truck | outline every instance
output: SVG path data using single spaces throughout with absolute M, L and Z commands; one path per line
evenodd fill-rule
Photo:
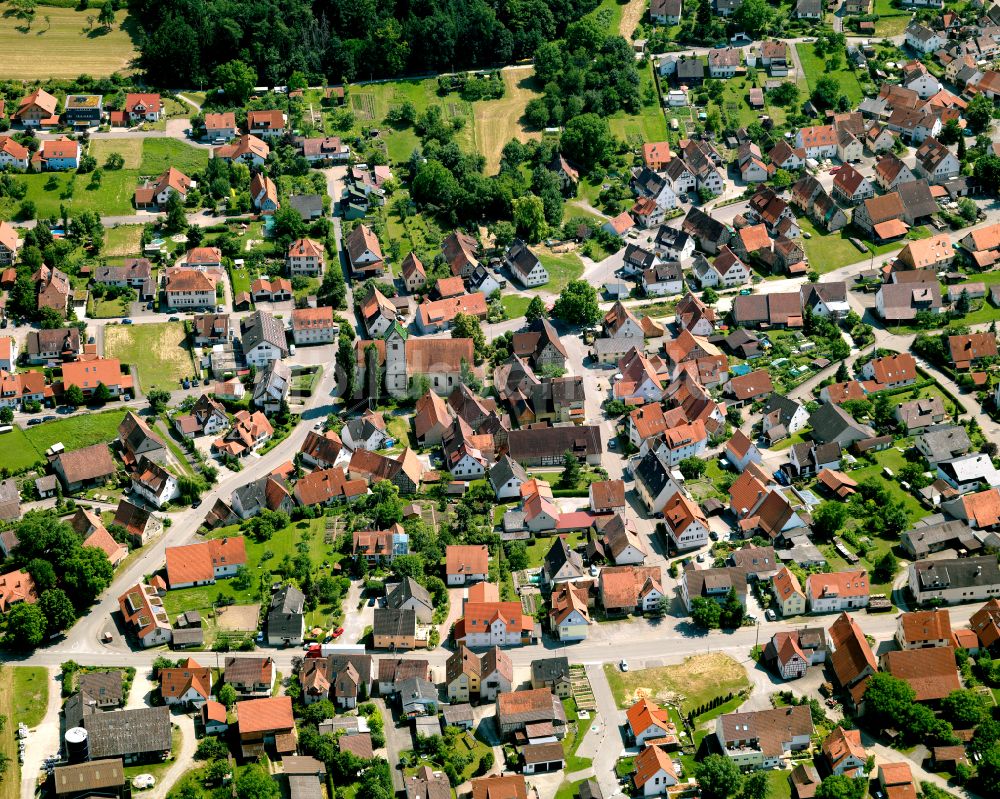
M 305 658 L 325 658 L 331 655 L 338 654 L 366 654 L 365 646 L 360 644 L 338 644 L 332 643 L 328 644 L 310 643 L 305 646 Z

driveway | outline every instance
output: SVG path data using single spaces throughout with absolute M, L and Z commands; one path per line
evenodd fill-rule
M 408 721 L 401 727 L 397 727 L 392 713 L 382 698 L 372 700 L 382 713 L 386 743 L 386 748 L 392 776 L 394 791 L 398 793 L 404 789 L 403 774 L 399 766 L 399 756 L 402 751 L 411 750 L 415 747 L 412 732 L 412 727 Z
M 174 761 L 151 790 L 142 792 L 143 796 L 149 799 L 160 799 L 166 795 L 170 788 L 185 774 L 194 768 L 194 756 L 197 746 L 193 716 L 184 714 L 174 714 L 171 719 L 172 724 L 180 728 L 182 737 L 180 751 L 174 753 L 175 757 Z

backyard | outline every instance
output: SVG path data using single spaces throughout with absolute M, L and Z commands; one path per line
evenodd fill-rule
M 4 54 L 0 62 L 0 79 L 31 81 L 57 78 L 74 79 L 83 74 L 99 77 L 107 76 L 117 71 L 125 71 L 136 55 L 125 10 L 118 12 L 115 26 L 106 30 L 95 25 L 88 25 L 87 17 L 96 17 L 96 12 L 47 5 L 34 12 L 30 22 L 7 9 L 0 17 L 0 51 Z
M 529 568 L 541 567 L 545 557 L 556 540 L 557 536 L 546 537 L 542 536 L 532 538 L 527 548 Z M 563 537 L 571 550 L 580 545 L 587 543 L 587 532 L 572 532 L 559 537 Z
M 325 539 L 326 517 L 299 521 L 279 531 L 269 540 L 259 541 L 249 536 L 245 537 L 248 579 L 239 587 L 237 578 L 223 579 L 214 584 L 170 591 L 164 596 L 164 606 L 171 618 L 188 610 L 199 610 L 205 617 L 212 611 L 217 601 L 221 600 L 227 604 L 250 605 L 261 601 L 262 586 L 269 592 L 273 576 L 284 572 L 302 548 L 311 560 L 310 573 L 314 581 L 331 573 L 332 565 L 340 560 L 341 555 Z M 323 627 L 333 626 L 344 618 L 340 605 L 321 605 L 307 614 L 307 628 L 316 625 Z M 237 525 L 213 531 L 209 537 L 219 538 L 241 534 Z
M 545 284 L 543 290 L 553 294 L 558 294 L 571 281 L 579 279 L 583 271 L 583 264 L 576 252 L 570 252 L 557 254 L 542 245 L 535 249 L 539 259 L 549 273 L 549 282 Z
M 110 326 L 105 328 L 105 355 L 109 358 L 117 358 L 124 364 L 135 366 L 138 370 L 140 386 L 144 392 L 154 388 L 175 389 L 183 377 L 194 374 L 195 370 L 187 344 L 183 322 L 168 322 L 155 324 Z
M 622 672 L 616 664 L 605 664 L 604 669 L 612 692 L 619 707 L 624 708 L 630 707 L 639 697 L 644 696 L 658 702 L 679 703 L 682 713 L 686 714 L 717 697 L 748 690 L 750 684 L 743 666 L 728 655 L 717 653 L 691 656 L 680 664 L 626 672 Z
M 807 259 L 811 268 L 821 274 L 871 258 L 870 254 L 862 253 L 850 240 L 845 229 L 832 233 L 820 232 L 804 214 L 796 220 L 804 234 L 809 234 L 808 239 L 804 235 L 802 241 Z
M 856 107 L 863 98 L 863 90 L 856 76 L 845 64 L 845 59 L 841 58 L 841 66 L 834 70 L 829 69 L 825 57 L 816 54 L 814 44 L 804 43 L 795 45 L 810 92 L 814 91 L 820 78 L 829 77 L 835 80 L 838 84 L 842 93 L 846 95 L 852 108 Z
M 94 211 L 104 216 L 133 215 L 133 197 L 137 182 L 137 173 L 133 170 L 124 169 L 116 171 L 104 171 L 99 185 L 94 183 L 92 175 L 63 172 L 32 173 L 16 176 L 28 189 L 24 199 L 35 203 L 37 217 L 59 217 L 61 205 L 68 207 L 76 214 L 85 211 Z M 0 199 L 0 218 L 9 219 L 13 217 L 19 203 L 8 197 Z

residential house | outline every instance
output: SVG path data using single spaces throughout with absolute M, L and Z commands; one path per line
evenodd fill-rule
M 325 251 L 321 244 L 309 238 L 300 238 L 291 243 L 286 254 L 286 264 L 292 277 L 298 275 L 317 276 L 323 273 L 325 266 Z
M 128 93 L 125 98 L 124 107 L 125 116 L 131 123 L 154 122 L 159 120 L 164 112 L 161 96 L 155 93 Z
M 66 493 L 75 493 L 86 486 L 101 485 L 115 474 L 116 468 L 107 444 L 101 443 L 68 452 L 64 451 L 55 456 L 50 462 L 54 472 L 61 482 Z
M 812 574 L 807 576 L 806 591 L 809 601 L 809 608 L 811 613 L 839 612 L 856 608 L 867 607 L 869 600 L 869 585 L 867 572 L 861 569 L 847 571 Z
M 447 545 L 446 550 L 446 581 L 449 586 L 464 585 L 474 582 L 484 581 L 488 579 L 489 571 L 489 555 L 488 548 L 484 545 Z
M 471 648 L 482 648 L 498 646 L 519 646 L 532 642 L 537 636 L 532 618 L 524 614 L 520 602 L 504 602 L 494 601 L 480 602 L 466 601 L 462 617 L 455 623 L 454 636 L 456 643 L 463 644 Z
M 910 564 L 908 572 L 910 590 L 918 606 L 932 601 L 942 604 L 955 604 L 963 602 L 981 602 L 1000 595 L 1000 572 L 994 558 L 983 556 L 956 559 L 922 560 Z
M 902 650 L 953 646 L 954 640 L 948 610 L 937 609 L 902 613 L 897 618 L 895 641 Z
M 147 583 L 139 583 L 118 597 L 119 608 L 126 626 L 144 648 L 165 644 L 171 642 L 172 634 L 170 622 L 157 589 Z
M 353 275 L 365 279 L 371 277 L 380 277 L 385 271 L 385 262 L 378 239 L 372 230 L 366 224 L 359 224 L 346 237 L 344 246 L 347 253 Z
M 716 726 L 716 737 L 724 755 L 730 758 L 742 769 L 766 769 L 784 766 L 788 755 L 809 748 L 813 727 L 812 720 L 808 706 L 790 706 L 764 710 L 724 714 L 718 718 Z
M 263 167 L 270 153 L 270 148 L 268 144 L 256 136 L 249 134 L 244 134 L 231 143 L 213 148 L 213 157 L 229 162 L 241 162 L 250 166 Z
M 913 649 L 885 652 L 880 659 L 882 670 L 908 683 L 915 693 L 915 701 L 923 703 L 940 701 L 953 691 L 959 691 L 961 687 L 952 646 L 940 648 Z
M 784 566 L 776 572 L 771 581 L 776 603 L 783 617 L 787 618 L 802 615 L 806 612 L 806 596 L 797 577 Z
M 504 256 L 504 261 L 517 281 L 526 288 L 533 288 L 547 283 L 549 279 L 548 272 L 537 256 L 533 253 L 521 239 L 515 239 L 507 249 Z
M 859 730 L 855 729 L 846 730 L 841 727 L 836 727 L 822 742 L 821 749 L 831 773 L 842 776 L 846 775 L 855 778 L 862 778 L 866 776 L 867 753 L 861 741 L 861 734 Z
M 567 723 L 565 713 L 560 698 L 547 688 L 521 690 L 498 694 L 496 701 L 496 722 L 501 736 L 506 737 L 525 730 L 528 725 L 539 724 L 549 724 L 553 729 L 552 733 L 558 741 L 565 736 Z
M 192 658 L 188 658 L 177 666 L 159 669 L 160 693 L 165 703 L 169 706 L 201 708 L 211 698 L 212 670 L 202 666 Z
M 224 661 L 223 682 L 232 686 L 240 699 L 271 697 L 276 677 L 276 665 L 271 657 L 238 657 L 228 656 Z
M 304 638 L 305 626 L 305 595 L 294 585 L 287 584 L 272 593 L 266 619 L 266 633 L 267 643 L 271 646 L 301 646 Z
M 214 584 L 217 579 L 233 577 L 241 566 L 245 566 L 247 561 L 245 541 L 242 536 L 220 538 L 182 546 L 166 547 L 165 554 L 167 581 L 171 590 L 202 585 Z
M 165 295 L 167 308 L 185 310 L 199 308 L 214 308 L 217 302 L 216 279 L 214 275 L 194 269 L 177 268 L 168 272 L 165 282 Z

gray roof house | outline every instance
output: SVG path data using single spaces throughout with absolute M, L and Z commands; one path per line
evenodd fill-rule
M 914 442 L 917 449 L 925 458 L 932 467 L 936 464 L 968 453 L 972 446 L 965 427 L 960 425 L 935 425 L 925 429 L 921 434 L 916 437 Z
M 858 441 L 875 437 L 875 432 L 871 427 L 859 423 L 838 405 L 831 403 L 826 403 L 810 416 L 809 423 L 812 428 L 812 434 L 813 440 L 819 443 L 828 443 L 835 442 L 846 448 Z
M 579 553 L 569 548 L 564 538 L 556 537 L 544 559 L 542 569 L 542 574 L 545 582 L 550 585 L 562 582 L 568 582 L 583 578 L 585 574 L 582 557 Z
M 255 405 L 266 413 L 275 413 L 279 411 L 282 403 L 287 399 L 291 381 L 291 371 L 289 365 L 279 359 L 270 362 L 258 371 L 255 376 L 253 390 L 253 401 Z
M 386 603 L 387 607 L 398 610 L 405 609 L 413 610 L 416 614 L 417 621 L 421 623 L 431 623 L 433 615 L 433 602 L 430 594 L 426 588 L 410 577 L 405 577 L 400 583 L 388 590 Z
M 269 610 L 267 616 L 267 643 L 272 646 L 294 646 L 303 644 L 305 624 L 304 612 L 305 597 L 302 591 L 290 584 L 286 584 L 272 594 Z
M 425 679 L 413 677 L 399 683 L 397 687 L 403 713 L 409 717 L 424 715 L 430 715 L 435 712 L 440 702 L 437 686 Z

